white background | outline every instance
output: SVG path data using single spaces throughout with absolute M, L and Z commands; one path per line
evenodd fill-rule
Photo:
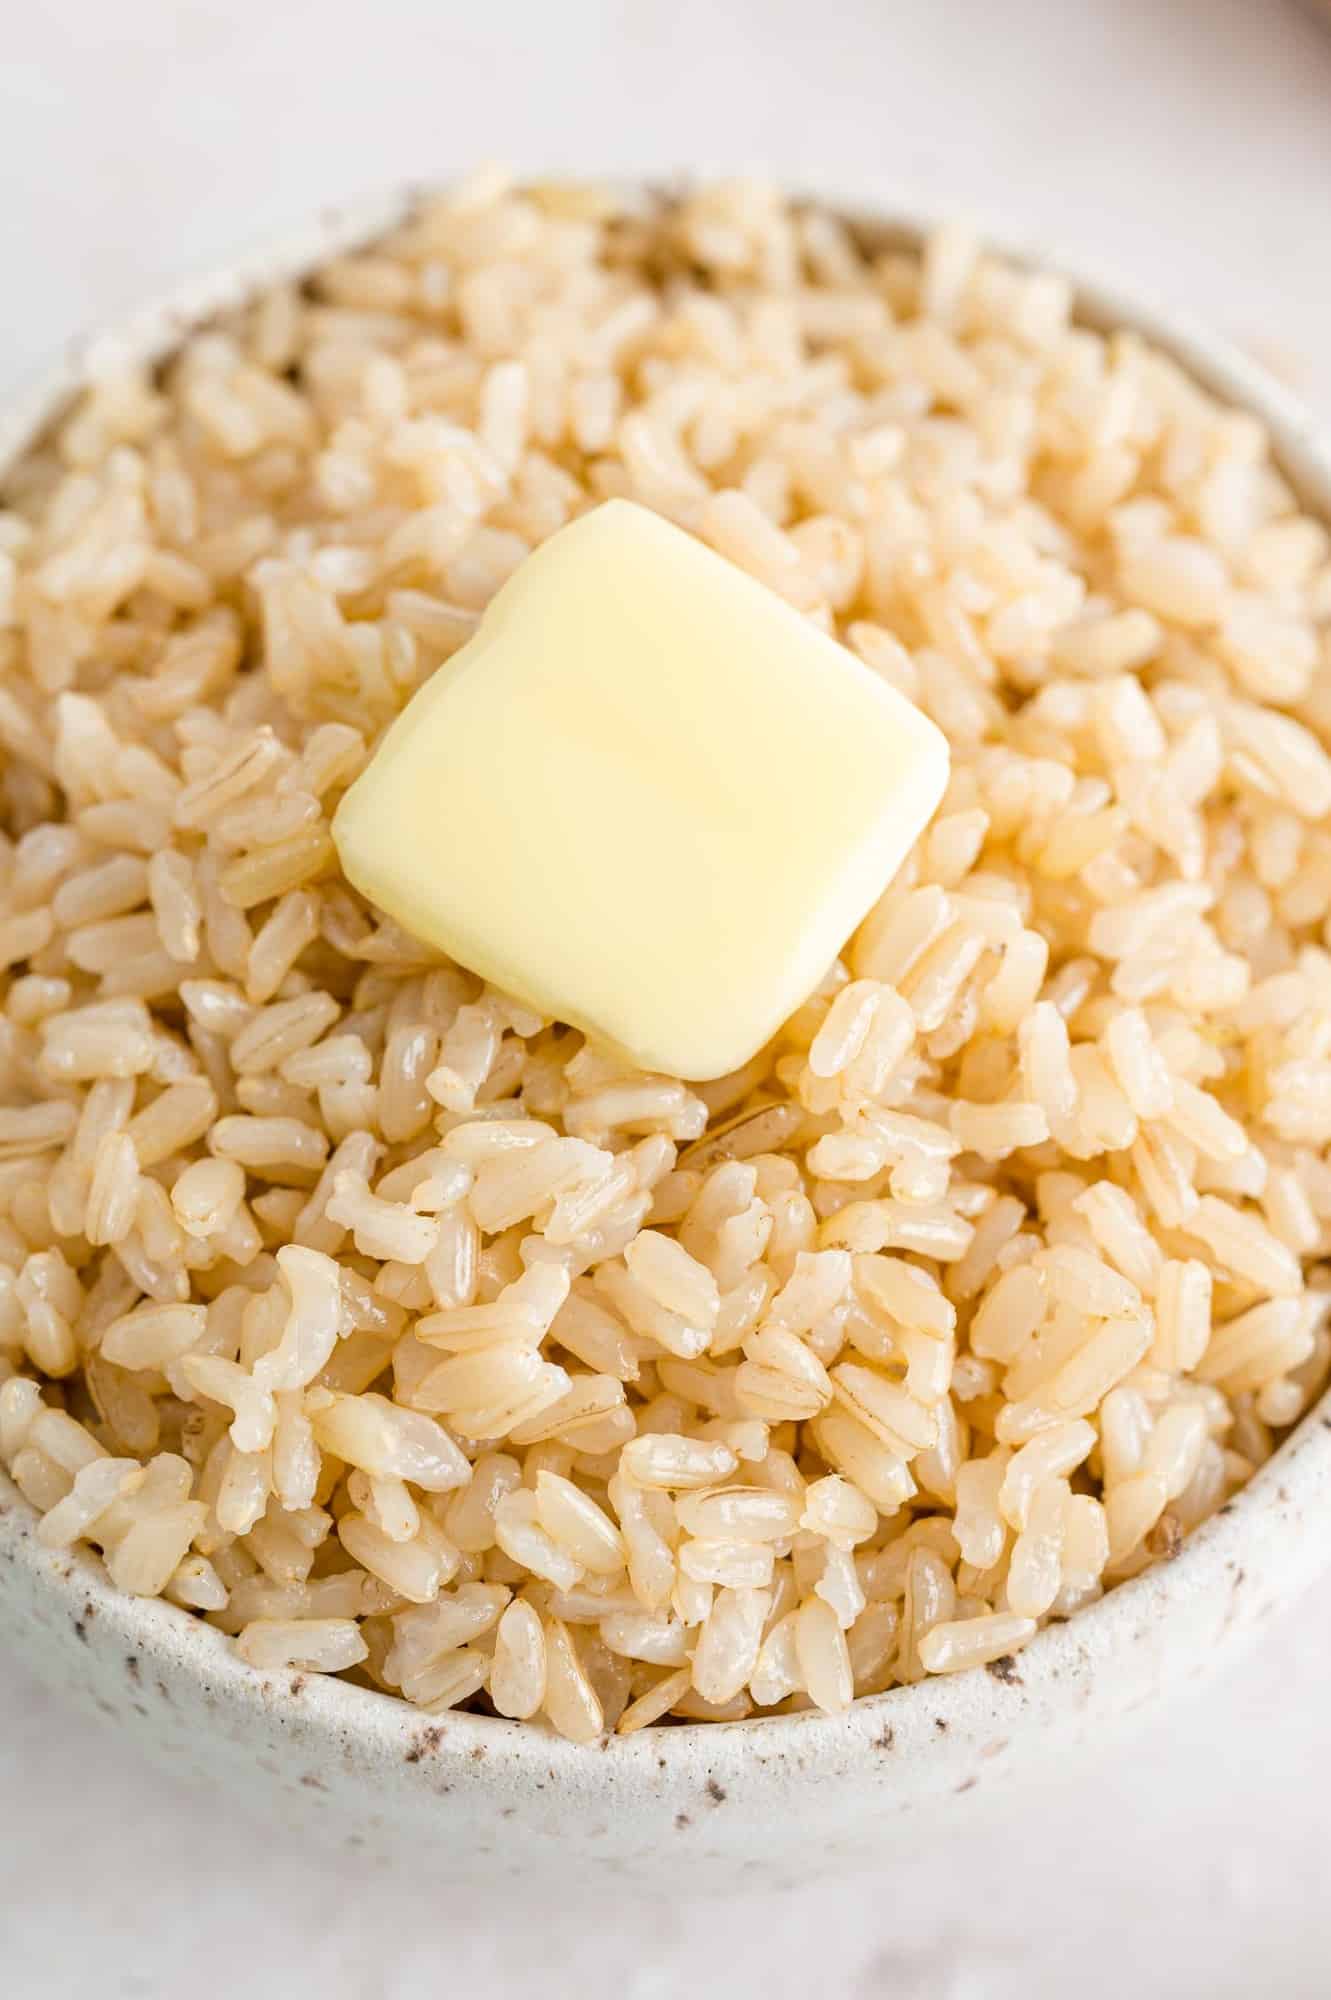
M 405 177 L 434 178 L 490 157 L 542 168 L 755 169 L 860 194 L 915 191 L 1085 249 L 1264 354 L 1331 418 L 1331 34 L 1282 0 L 533 0 L 10 0 L 0 55 L 0 389 L 40 365 L 63 340 L 336 199 Z M 525 1912 L 501 1926 L 430 1874 L 354 1874 L 142 1769 L 114 1739 L 63 1714 L 0 1653 L 0 1987 L 7 1999 L 205 2000 L 243 1992 L 249 2000 L 424 2000 L 436 1994 L 638 2000 L 819 1994 L 852 2000 L 1053 2000 L 1053 1995 L 1304 1996 L 1330 1989 L 1329 1584 L 1265 1636 L 1261 1654 L 1202 1696 L 1152 1722 L 1131 1754 L 1089 1779 L 1050 1774 L 1006 1811 L 892 1873 L 718 1912 L 706 1906 Z

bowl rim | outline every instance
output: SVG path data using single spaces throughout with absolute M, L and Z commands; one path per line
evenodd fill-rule
M 496 1753 L 534 1782 L 540 1772 L 582 1803 L 613 1773 L 662 1785 L 703 1768 L 744 1789 L 759 1762 L 846 1777 L 895 1734 L 924 1755 L 947 1728 L 975 1742 L 999 1719 L 1015 1735 L 1023 1726 L 1008 1697 L 1015 1682 L 1027 1732 L 1045 1736 L 1074 1710 L 1109 1721 L 1175 1681 L 1201 1673 L 1325 1566 L 1316 1537 L 1300 1524 L 1331 1504 L 1331 1391 L 1329 1387 L 1245 1488 L 1187 1538 L 1178 1556 L 1118 1585 L 1067 1621 L 1045 1626 L 1021 1649 L 1019 1675 L 976 1668 L 861 1698 L 837 1717 L 812 1711 L 726 1723 L 686 1722 L 606 1739 L 599 1757 L 527 1724 L 450 1710 L 449 1737 Z M 36 1513 L 0 1471 L 0 1554 L 76 1618 L 90 1604 L 107 1639 L 205 1683 L 257 1724 L 270 1727 L 275 1713 L 332 1750 L 355 1738 L 371 1757 L 398 1764 L 430 1718 L 397 1697 L 312 1673 L 296 1698 L 280 1675 L 263 1675 L 243 1664 L 223 1635 L 175 1605 L 121 1594 L 91 1550 L 50 1553 L 35 1539 Z M 326 209 L 305 226 L 177 287 L 122 319 L 108 332 L 71 341 L 62 360 L 0 403 L 0 488 L 13 462 L 47 429 L 75 393 L 118 365 L 163 360 L 190 333 L 270 284 L 302 277 L 322 260 L 355 248 L 402 221 L 436 187 L 413 183 Z M 1255 415 L 1266 425 L 1277 462 L 1304 504 L 1331 522 L 1331 434 L 1291 391 L 1231 343 L 1095 263 L 979 216 L 977 228 L 986 249 L 1017 264 L 1068 279 L 1079 324 L 1140 333 L 1222 400 Z M 908 248 L 956 214 L 906 192 L 848 195 L 816 186 L 792 189 L 792 199 L 830 207 L 865 241 Z M 1270 1566 L 1252 1575 L 1259 1554 Z

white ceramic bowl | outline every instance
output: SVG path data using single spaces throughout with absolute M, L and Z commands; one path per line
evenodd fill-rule
M 376 1851 L 421 1850 L 446 1865 L 450 1878 L 573 1881 L 594 1864 L 623 1880 L 675 1889 L 692 1881 L 726 1889 L 754 1875 L 769 1885 L 938 1839 L 997 1782 L 1107 1736 L 1138 1710 L 1177 1691 L 1236 1650 L 1323 1565 L 1331 1497 L 1331 1396 L 1326 1397 L 1242 1493 L 1189 1539 L 1176 1560 L 1122 1586 L 1068 1623 L 1047 1628 L 1013 1661 L 862 1700 L 840 1719 L 814 1713 L 734 1724 L 669 1727 L 581 1749 L 535 1727 L 451 1712 L 434 1720 L 393 1699 L 303 1672 L 256 1673 L 237 1660 L 223 1636 L 176 1608 L 118 1594 L 93 1556 L 48 1553 L 36 1542 L 32 1509 L 0 1474 L 0 1642 L 20 1652 L 35 1673 L 134 1736 L 155 1760 L 204 1783 L 238 1788 L 271 1817 Z M 1070 274 L 1084 322 L 1140 329 L 1224 398 L 1254 411 L 1267 423 L 1284 470 L 1311 509 L 1331 519 L 1331 445 L 1281 387 L 1228 347 L 1057 253 L 993 231 L 994 242 L 1019 260 Z M 297 240 L 179 292 L 91 350 L 86 346 L 0 418 L 0 469 L 14 460 L 110 347 L 138 360 L 167 354 L 185 331 L 275 278 L 292 276 L 388 227 L 411 199 L 406 193 L 325 217 Z M 914 206 L 868 214 L 840 203 L 863 236 L 882 242 L 912 243 L 936 219 Z

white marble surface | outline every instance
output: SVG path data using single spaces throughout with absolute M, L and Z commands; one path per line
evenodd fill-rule
M 485 156 L 536 166 L 757 168 L 862 193 L 913 188 L 1078 242 L 1272 358 L 1331 419 L 1331 37 L 1285 0 L 841 0 L 525 0 L 465 9 L 451 0 L 50 0 L 7 17 L 0 71 L 0 244 L 6 255 L 0 385 L 16 380 L 64 339 L 323 203 L 404 176 L 440 176 Z M 500 1921 L 427 1874 L 357 1876 L 348 1862 L 294 1852 L 282 1833 L 141 1769 L 106 1731 L 68 1719 L 0 1654 L 0 1985 L 7 2000 L 172 1999 L 419 2000 L 447 1991 L 492 2000 L 532 1991 L 634 2000 L 823 1993 L 853 2000 L 1052 2000 L 1055 1995 L 1307 1996 L 1327 1992 L 1331 1924 L 1324 1884 L 1331 1815 L 1324 1661 L 1331 1643 L 1331 1577 L 1243 1668 L 1145 1729 L 1133 1752 L 1091 1775 L 1052 1772 L 949 1844 L 890 1876 L 753 1900 L 743 1913 L 702 1906 L 607 1911 L 589 1903 Z M 156 1889 L 146 1905 L 133 1886 L 147 1871 Z

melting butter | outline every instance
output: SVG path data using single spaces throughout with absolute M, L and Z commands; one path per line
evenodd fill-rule
M 948 781 L 948 746 L 933 722 L 774 594 L 674 525 L 633 503 L 616 499 L 582 516 L 539 547 L 495 596 L 472 640 L 415 694 L 341 804 L 332 829 L 345 874 L 360 891 L 408 930 L 517 997 L 626 1051 L 644 1066 L 694 1080 L 716 1077 L 744 1064 L 815 987 L 933 814 Z

